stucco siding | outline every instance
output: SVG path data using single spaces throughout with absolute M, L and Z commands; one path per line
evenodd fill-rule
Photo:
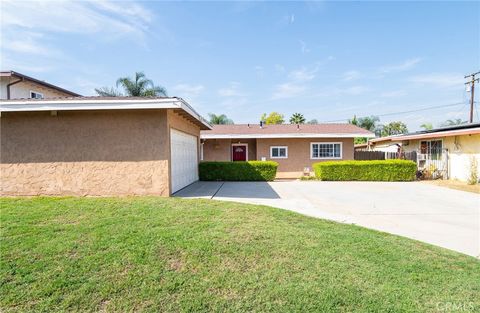
M 112 195 L 151 194 L 169 196 L 169 141 L 167 121 L 167 114 L 166 110 L 130 111 L 58 112 L 58 116 L 51 116 L 49 112 L 27 113 L 4 113 L 0 119 L 1 131 L 1 162 L 0 166 L 1 180 L 0 191 L 2 195 Z
M 216 140 L 205 140 L 203 147 L 203 161 L 232 161 L 231 154 L 232 144 L 248 144 L 248 160 L 257 160 L 256 147 L 256 139 L 220 139 Z
M 312 164 L 317 162 L 330 161 L 325 159 L 311 159 L 310 154 L 310 144 L 313 142 L 342 142 L 342 160 L 352 160 L 354 157 L 354 149 L 353 138 L 296 138 L 294 139 L 291 138 L 287 139 L 257 139 L 257 159 L 261 160 L 264 156 L 267 160 L 271 160 L 279 163 L 277 178 L 297 178 L 303 175 L 304 168 L 309 167 L 313 172 Z M 288 158 L 284 159 L 270 158 L 270 146 L 288 146 Z
M 231 161 L 231 143 L 248 143 L 249 156 L 249 160 L 262 160 L 263 156 L 267 160 L 271 160 L 279 163 L 277 178 L 297 178 L 303 175 L 303 171 L 306 166 L 312 169 L 312 164 L 318 162 L 326 161 L 328 160 L 310 159 L 310 144 L 313 142 L 342 142 L 342 160 L 352 160 L 354 157 L 354 149 L 353 138 L 330 138 L 326 139 L 318 138 L 292 138 L 282 139 L 278 138 L 272 139 L 266 139 L 256 138 L 258 139 L 241 140 L 231 139 L 205 140 L 203 148 L 204 161 Z M 270 146 L 288 146 L 288 158 L 284 159 L 270 158 Z
M 10 99 L 26 99 L 30 98 L 30 91 L 42 93 L 45 99 L 50 98 L 65 97 L 69 97 L 72 95 L 50 88 L 28 81 L 24 81 L 13 85 L 10 88 Z M 7 85 L 12 82 L 19 80 L 18 78 L 4 77 L 0 77 L 0 99 L 7 99 Z
M 443 148 L 448 149 L 448 160 L 449 178 L 463 181 L 467 181 L 471 171 L 471 163 L 474 158 L 477 162 L 477 172 L 480 177 L 480 134 L 475 135 L 467 135 L 433 138 L 427 140 L 434 140 L 441 139 L 443 142 Z M 410 140 L 407 145 L 403 144 L 403 149 L 408 152 L 413 151 L 418 151 L 420 148 L 420 142 L 423 140 Z

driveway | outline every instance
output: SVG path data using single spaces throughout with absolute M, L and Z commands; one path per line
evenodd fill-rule
M 197 182 L 178 192 L 175 196 L 189 198 L 203 198 L 268 205 L 297 212 L 305 215 L 358 225 L 407 237 L 478 257 L 480 256 L 480 198 L 478 194 L 461 191 L 415 182 L 402 183 L 392 182 L 329 182 L 307 181 L 288 181 L 285 182 Z

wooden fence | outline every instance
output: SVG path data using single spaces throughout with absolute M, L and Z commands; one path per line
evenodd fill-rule
M 409 152 L 400 152 L 402 153 L 394 152 L 372 151 L 364 151 L 360 150 L 354 152 L 354 160 L 377 160 L 398 159 L 402 159 L 411 160 L 415 162 L 417 161 L 417 156 L 415 151 Z

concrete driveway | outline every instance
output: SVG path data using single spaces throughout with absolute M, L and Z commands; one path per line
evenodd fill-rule
M 480 195 L 416 182 L 401 183 L 387 182 L 329 182 L 307 181 L 288 181 L 285 182 L 197 182 L 178 192 L 175 196 L 189 198 L 203 198 L 268 205 L 293 211 L 310 216 L 354 224 L 411 238 L 474 256 L 480 257 Z

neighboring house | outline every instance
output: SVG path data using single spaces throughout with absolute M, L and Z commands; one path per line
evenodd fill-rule
M 463 181 L 467 181 L 472 171 L 473 163 L 477 162 L 477 171 L 480 177 L 480 123 L 472 123 L 445 127 L 401 135 L 370 139 L 365 150 L 383 151 L 387 147 L 394 145 L 400 146 L 403 152 L 409 152 L 415 151 L 417 154 L 417 163 L 420 170 L 423 169 L 436 172 L 444 178 L 457 179 Z M 436 178 L 434 174 L 432 178 Z
M 0 194 L 12 196 L 21 195 L 142 195 L 146 194 L 168 196 L 198 179 L 199 143 L 200 130 L 211 129 L 210 125 L 183 100 L 178 98 L 94 97 L 80 97 L 49 100 L 8 100 L 0 101 L 1 122 L 0 170 L 1 174 Z
M 66 97 L 75 97 L 80 95 L 71 91 L 59 87 L 14 71 L 0 71 L 0 100 L 17 99 L 42 99 Z
M 306 124 L 296 125 L 292 124 L 272 125 L 245 124 L 241 125 L 214 125 L 212 130 L 201 131 L 202 147 L 202 161 L 237 161 L 260 160 L 271 160 L 279 163 L 277 178 L 297 178 L 301 176 L 307 171 L 312 171 L 312 164 L 319 161 L 336 160 L 352 160 L 354 156 L 354 137 L 365 137 L 370 138 L 375 137 L 373 133 L 351 124 L 320 124 L 314 125 Z

